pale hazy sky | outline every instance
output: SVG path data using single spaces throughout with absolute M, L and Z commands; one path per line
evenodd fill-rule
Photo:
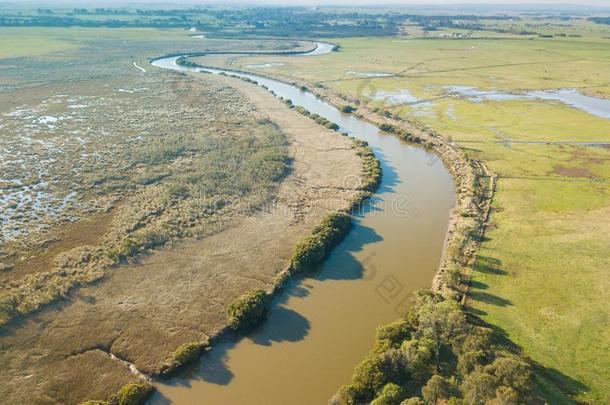
M 522 5 L 531 7 L 548 5 L 567 6 L 598 6 L 610 8 L 610 0 L 0 0 L 0 4 L 23 4 L 28 3 L 32 4 L 39 3 L 50 5 L 82 4 L 83 7 L 92 4 L 100 6 L 122 6 L 131 4 L 138 5 L 149 4 L 158 6 L 175 4 L 188 5 L 228 5 L 232 4 L 251 5 L 275 5 L 296 6 L 300 5 L 311 6 L 351 6 L 374 5 L 380 6 L 385 5 L 403 5 L 438 6 L 447 5 L 453 7 L 463 5 L 486 5 L 491 6 L 514 5 Z
M 301 5 L 305 4 L 310 5 L 360 5 L 364 4 L 373 5 L 382 5 L 386 4 L 401 5 L 441 5 L 445 4 L 452 5 L 467 5 L 471 4 L 500 5 L 518 4 L 525 5 L 542 5 L 546 4 L 563 5 L 583 5 L 610 6 L 610 0 L 181 0 L 84 0 L 83 3 L 106 3 L 110 5 L 136 3 L 148 3 L 157 4 L 161 3 L 172 4 L 184 3 L 187 4 L 199 4 L 203 5 L 207 4 L 220 3 L 233 4 L 237 3 L 248 4 L 259 4 L 272 3 L 288 5 Z M 77 0 L 0 0 L 0 3 L 46 3 L 50 4 L 55 3 L 69 3 L 80 2 Z

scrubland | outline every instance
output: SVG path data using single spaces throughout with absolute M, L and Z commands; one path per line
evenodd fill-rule
M 253 85 L 228 78 L 203 75 L 191 76 L 154 69 L 146 58 L 187 50 L 195 51 L 236 46 L 233 41 L 191 39 L 184 31 L 55 29 L 2 29 L 0 35 L 22 40 L 25 48 L 30 38 L 43 35 L 49 43 L 24 54 L 3 42 L 0 107 L 3 143 L 2 195 L 1 292 L 2 397 L 13 403 L 78 403 L 87 399 L 104 400 L 144 395 L 145 387 L 126 385 L 146 380 L 147 376 L 168 373 L 204 349 L 208 341 L 224 331 L 228 320 L 226 308 L 239 295 L 256 287 L 271 290 L 289 265 L 296 242 L 311 231 L 329 211 L 346 210 L 363 190 L 344 187 L 344 177 L 362 174 L 358 146 L 336 132 L 320 126 Z M 278 41 L 261 41 L 253 46 L 262 49 L 272 48 Z

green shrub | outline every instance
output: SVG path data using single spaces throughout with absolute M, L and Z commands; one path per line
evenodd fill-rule
M 327 127 L 329 129 L 335 130 L 335 131 L 339 129 L 340 128 L 338 124 L 334 123 L 329 121 L 330 122 L 325 123 L 325 127 Z
M 301 106 L 297 106 L 296 108 L 295 106 L 295 111 L 299 112 L 301 114 L 306 116 L 310 116 L 311 114 L 308 110 Z
M 202 67 L 196 63 L 193 62 L 187 58 L 183 56 L 180 57 L 176 59 L 176 63 L 179 67 L 180 66 L 191 68 Z
M 379 162 L 370 146 L 365 141 L 353 140 L 358 150 L 357 154 L 361 157 L 362 161 L 363 174 L 364 176 L 363 182 L 361 189 L 365 191 L 372 192 L 376 190 L 381 182 L 382 174 L 382 170 Z
M 378 397 L 371 402 L 371 405 L 399 405 L 404 397 L 404 391 L 399 385 L 392 383 L 387 383 L 384 387 Z
M 434 375 L 429 379 L 427 383 L 422 389 L 422 396 L 425 401 L 430 404 L 435 404 L 442 400 L 448 399 L 454 391 L 453 387 L 449 381 L 443 377 L 439 375 Z
M 395 132 L 396 130 L 396 129 L 393 125 L 385 123 L 383 123 L 379 125 L 379 127 L 382 131 L 389 132 Z
M 311 235 L 306 237 L 297 244 L 291 262 L 291 269 L 296 272 L 311 271 L 318 267 L 330 252 L 332 248 L 338 244 L 345 236 L 351 228 L 351 217 L 344 213 L 336 212 L 332 212 L 325 217 L 318 226 L 315 227 Z
M 410 322 L 405 319 L 400 319 L 378 328 L 376 334 L 376 343 L 388 348 L 393 347 L 400 347 L 403 341 L 409 339 L 414 329 Z
M 146 229 L 138 232 L 131 236 L 124 239 L 119 246 L 109 252 L 108 257 L 117 263 L 124 262 L 149 249 L 153 249 L 163 245 L 169 240 L 169 236 L 161 230 L 150 229 Z
M 146 400 L 152 393 L 154 391 L 154 387 L 148 383 L 143 382 L 139 383 L 131 383 L 124 386 L 120 389 L 116 395 L 116 401 L 111 401 L 116 403 L 118 405 L 138 405 L 143 404 Z
M 257 326 L 266 316 L 268 308 L 268 297 L 266 292 L 261 289 L 257 289 L 245 293 L 229 304 L 227 311 L 229 316 L 228 325 L 232 330 L 246 332 Z
M 368 354 L 365 358 L 356 368 L 352 380 L 351 387 L 344 392 L 348 395 L 345 399 L 350 404 L 370 403 L 389 381 L 393 377 L 388 367 L 385 357 L 380 354 L 372 352 Z
M 11 296 L 6 297 L 2 297 L 0 301 L 0 327 L 5 325 L 10 322 L 10 321 L 16 314 L 16 307 L 15 309 L 16 302 L 15 298 Z
M 352 218 L 348 215 L 344 213 L 335 211 L 327 215 L 315 229 L 314 227 L 313 234 L 319 235 L 325 242 L 326 246 L 331 248 L 337 245 L 349 231 L 352 225 Z
M 321 239 L 316 235 L 310 235 L 299 242 L 295 248 L 295 251 L 293 255 L 291 267 L 293 271 L 297 272 L 308 271 L 312 270 L 321 264 L 325 257 L 325 247 Z
M 209 346 L 207 342 L 190 342 L 192 343 L 187 343 L 180 346 L 172 353 L 170 355 L 162 367 L 160 374 L 167 376 L 173 374 L 182 367 L 197 360 Z
M 356 109 L 356 108 L 350 105 L 345 105 L 340 108 L 341 112 L 346 113 L 351 113 L 355 111 Z

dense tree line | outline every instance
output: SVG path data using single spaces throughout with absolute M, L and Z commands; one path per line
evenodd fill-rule
M 515 404 L 532 402 L 533 376 L 530 365 L 501 345 L 497 336 L 492 330 L 469 321 L 467 315 L 455 301 L 445 299 L 429 290 L 422 290 L 416 293 L 412 307 L 405 317 L 379 329 L 374 348 L 356 369 L 351 383 L 342 387 L 333 399 L 334 404 L 358 404 L 369 403 L 377 405 L 420 404 Z
M 600 24 L 606 24 L 610 25 L 610 17 L 591 17 L 587 20 Z

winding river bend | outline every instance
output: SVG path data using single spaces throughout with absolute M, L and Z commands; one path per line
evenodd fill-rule
M 194 367 L 171 380 L 157 384 L 158 391 L 150 402 L 154 404 L 174 403 L 179 404 L 325 404 L 342 384 L 348 383 L 355 366 L 371 348 L 376 327 L 397 318 L 413 290 L 429 287 L 440 260 L 450 212 L 456 200 L 451 175 L 438 158 L 422 149 L 403 143 L 396 137 L 382 132 L 375 126 L 350 114 L 345 114 L 309 93 L 284 83 L 250 74 L 227 72 L 255 80 L 285 98 L 340 125 L 341 131 L 368 142 L 382 164 L 383 176 L 380 188 L 361 213 L 355 216 L 354 227 L 342 244 L 337 247 L 318 273 L 309 277 L 293 279 L 275 299 L 268 319 L 257 332 L 237 342 L 220 342 Z M 152 61 L 156 67 L 186 71 L 202 70 L 177 66 L 175 56 Z M 302 55 L 322 55 L 332 50 L 332 45 L 319 43 L 315 50 Z M 218 74 L 223 70 L 205 68 L 206 71 Z

